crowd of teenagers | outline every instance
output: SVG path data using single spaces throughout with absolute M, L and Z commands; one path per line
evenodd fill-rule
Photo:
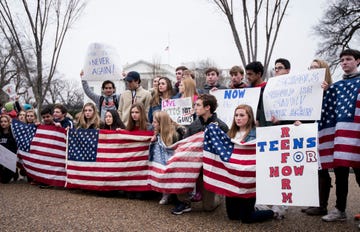
M 256 139 L 256 127 L 284 124 L 293 124 L 298 125 L 309 122 L 291 121 L 280 121 L 274 117 L 270 121 L 266 121 L 262 101 L 262 94 L 267 85 L 264 79 L 264 67 L 260 62 L 256 61 L 246 64 L 245 69 L 239 66 L 234 66 L 230 70 L 231 81 L 229 87 L 223 86 L 219 83 L 219 71 L 215 68 L 207 68 L 206 73 L 206 82 L 204 86 L 196 86 L 194 74 L 184 66 L 176 67 L 176 83 L 172 84 L 169 78 L 162 76 L 154 76 L 152 89 L 146 90 L 140 85 L 141 81 L 139 72 L 134 71 L 128 72 L 124 79 L 127 84 L 127 90 L 117 95 L 114 82 L 107 80 L 102 83 L 102 94 L 98 95 L 93 92 L 86 81 L 82 79 L 82 85 L 85 93 L 94 103 L 86 103 L 80 112 L 72 118 L 62 104 L 47 106 L 40 110 L 40 117 L 38 118 L 32 106 L 28 104 L 21 105 L 18 101 L 6 103 L 2 108 L 1 117 L 0 144 L 16 154 L 17 146 L 11 130 L 11 121 L 14 117 L 26 124 L 43 124 L 66 128 L 122 130 L 134 131 L 138 130 L 155 132 L 150 142 L 163 144 L 169 146 L 184 138 L 205 130 L 208 125 L 214 123 L 231 138 L 239 142 L 246 142 Z M 318 176 L 320 206 L 301 209 L 306 215 L 321 215 L 324 222 L 343 221 L 347 219 L 346 210 L 349 170 L 353 168 L 357 182 L 360 187 L 360 147 L 357 151 L 353 151 L 357 161 L 347 166 L 334 166 L 336 193 L 336 204 L 334 209 L 328 211 L 328 202 L 330 190 L 332 186 L 329 170 L 319 167 Z M 259 104 L 256 110 L 247 105 L 239 105 L 233 112 L 233 120 L 230 128 L 216 115 L 217 99 L 210 93 L 219 89 L 251 88 L 260 86 L 261 90 Z M 225 201 L 228 218 L 232 220 L 240 220 L 244 223 L 258 222 L 273 218 L 282 218 L 286 210 L 286 206 L 255 206 L 256 198 L 226 197 Z M 219 196 L 203 188 L 202 174 L 200 174 L 193 192 L 184 194 L 172 195 L 163 193 L 159 203 L 163 204 L 173 203 L 175 207 L 171 210 L 172 214 L 178 215 L 191 211 L 191 201 L 202 201 L 204 210 L 209 211 L 213 210 L 221 203 Z M 344 73 L 342 80 L 333 83 L 328 65 L 325 61 L 317 59 L 312 60 L 309 69 L 325 68 L 325 79 L 322 84 L 324 99 L 331 88 L 343 85 L 352 80 L 360 80 L 360 73 L 358 69 L 360 62 L 360 50 L 348 49 L 341 52 L 339 56 L 341 67 Z M 161 111 L 162 100 L 191 97 L 193 105 L 194 120 L 190 126 L 182 126 L 173 121 L 165 111 Z M 14 173 L 0 165 L 0 179 L 3 184 L 12 181 L 27 174 L 24 170 Z M 284 75 L 290 73 L 291 65 L 287 59 L 280 58 L 275 61 L 275 76 Z M 359 95 L 360 87 L 359 81 L 354 89 Z M 360 140 L 360 129 L 357 127 L 357 139 Z M 354 101 L 347 104 L 359 104 Z M 80 77 L 85 76 L 82 71 Z M 359 120 L 358 115 L 355 120 Z

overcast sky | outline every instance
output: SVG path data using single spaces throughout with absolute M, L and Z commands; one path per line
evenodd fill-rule
M 197 61 L 209 58 L 215 62 L 219 68 L 229 68 L 234 65 L 241 64 L 229 25 L 225 17 L 210 0 L 90 0 L 81 18 L 69 32 L 62 50 L 58 71 L 71 79 L 79 77 L 79 72 L 83 67 L 88 45 L 94 42 L 106 43 L 116 48 L 121 60 L 122 65 L 135 62 L 141 59 L 151 62 L 154 58 L 160 59 L 162 63 L 169 63 L 175 67 L 185 62 Z M 317 23 L 321 17 L 327 1 L 321 0 L 293 0 L 290 4 L 286 17 L 280 30 L 277 43 L 272 56 L 272 64 L 277 57 L 286 57 L 292 62 L 292 72 L 300 72 L 306 70 L 314 56 L 318 40 L 311 32 L 311 27 Z M 164 50 L 169 45 L 169 52 Z M 263 60 L 260 54 L 259 61 Z

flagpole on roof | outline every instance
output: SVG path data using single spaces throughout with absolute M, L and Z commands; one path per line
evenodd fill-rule
M 167 51 L 168 61 L 167 62 L 169 66 L 170 64 L 170 34 L 168 31 L 168 40 Z

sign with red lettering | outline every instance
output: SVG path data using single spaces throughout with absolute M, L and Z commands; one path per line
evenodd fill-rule
M 289 125 L 257 128 L 256 173 L 256 192 L 257 204 L 285 205 L 296 206 L 319 206 L 318 187 L 318 145 L 317 130 L 318 126 L 315 122 L 310 124 L 302 124 L 299 126 Z
M 166 111 L 172 119 L 175 122 L 181 125 L 189 125 L 193 122 L 194 118 L 194 111 L 192 106 L 192 102 L 190 97 L 185 98 L 171 99 L 161 101 L 163 102 L 161 107 L 162 111 Z

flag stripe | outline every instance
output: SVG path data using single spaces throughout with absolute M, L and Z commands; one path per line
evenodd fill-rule
M 341 80 L 331 85 L 324 96 L 322 114 L 319 126 L 319 151 L 321 164 L 322 168 L 331 168 L 340 166 L 360 168 L 360 86 L 360 78 L 356 77 L 354 78 Z
M 31 125 L 27 125 L 18 121 L 12 121 L 12 127 L 14 136 L 17 141 L 19 150 L 18 151 L 19 156 L 28 176 L 41 183 L 57 186 L 65 186 L 65 177 L 66 173 L 65 168 L 66 132 L 64 128 L 59 128 L 54 126 L 40 125 L 36 128 Z
M 202 166 L 203 142 L 203 132 L 200 132 L 176 143 L 167 148 L 174 151 L 174 153 L 167 161 L 165 165 L 154 161 L 149 161 L 149 184 L 152 190 L 165 193 L 183 193 L 192 191 L 195 186 L 198 177 Z M 151 156 L 155 155 L 153 150 L 150 150 Z
M 255 189 L 256 175 L 256 148 L 255 143 L 246 143 L 242 144 L 233 142 L 218 126 L 213 125 L 209 125 L 205 131 L 204 140 L 203 175 L 205 188 L 213 192 L 230 197 L 240 197 L 244 198 L 251 197 L 255 197 L 256 193 Z
M 154 132 L 136 132 L 132 133 L 124 131 L 111 131 L 105 130 L 95 131 L 78 129 L 78 130 L 70 130 L 68 144 L 69 148 L 68 151 L 67 170 L 66 187 L 71 188 L 79 188 L 104 191 L 109 190 L 148 191 L 149 187 L 147 183 L 148 171 L 148 148 L 149 142 Z M 80 143 L 84 149 L 79 149 Z M 89 153 L 90 154 L 84 154 L 84 150 Z M 94 158 L 90 157 L 94 154 Z

